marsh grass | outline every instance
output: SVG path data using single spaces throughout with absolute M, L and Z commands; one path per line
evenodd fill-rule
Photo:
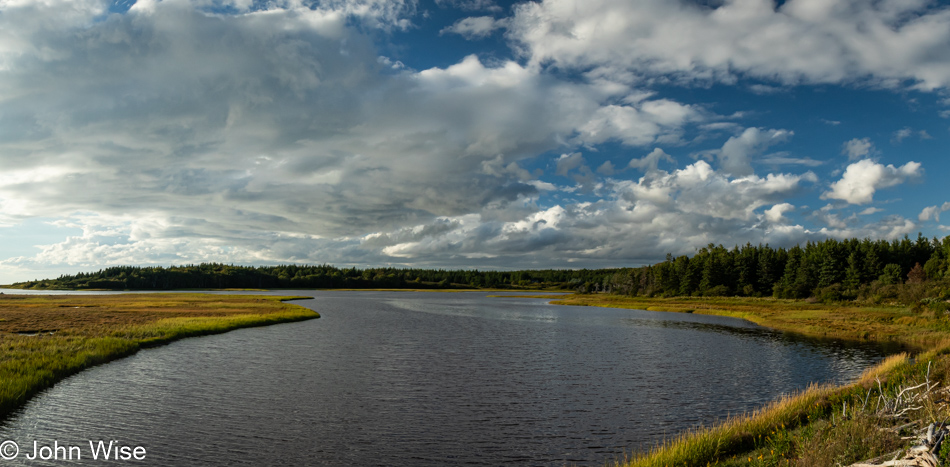
M 712 427 L 701 427 L 686 431 L 667 442 L 616 464 L 637 467 L 732 465 L 781 466 L 831 466 L 865 459 L 894 450 L 901 441 L 897 435 L 878 428 L 882 425 L 893 424 L 872 413 L 867 402 L 878 381 L 884 378 L 880 387 L 888 394 L 894 393 L 918 367 L 912 364 L 906 353 L 890 357 L 868 370 L 852 384 L 840 387 L 829 385 L 814 385 L 798 393 L 784 396 L 752 413 L 732 417 Z
M 68 376 L 89 367 L 129 355 L 144 347 L 159 345 L 186 337 L 226 332 L 233 329 L 318 318 L 318 314 L 308 309 L 282 302 L 290 299 L 307 297 L 241 296 L 195 294 L 141 294 L 84 296 L 24 296 L 0 294 L 0 420 L 24 404 L 32 396 Z
M 945 387 L 950 381 L 950 319 L 945 315 L 921 313 L 908 307 L 849 303 L 829 304 L 767 298 L 655 298 L 606 295 L 574 295 L 565 297 L 534 295 L 535 298 L 551 298 L 555 304 L 706 314 L 741 318 L 773 329 L 816 338 L 828 338 L 893 345 L 917 353 L 913 359 L 906 352 L 890 356 L 850 384 L 841 386 L 817 385 L 795 394 L 784 396 L 754 412 L 729 418 L 714 426 L 693 428 L 644 452 L 636 453 L 614 464 L 637 467 L 672 466 L 823 466 L 846 465 L 894 451 L 906 443 L 893 426 L 910 420 L 925 424 L 950 420 L 948 405 L 928 395 L 920 403 L 920 409 L 897 418 L 884 415 L 879 410 L 881 401 L 894 398 L 901 390 L 925 381 L 936 381 Z
M 818 338 L 825 338 L 901 345 L 912 351 L 924 351 L 946 343 L 950 337 L 950 319 L 944 317 L 926 316 L 905 306 L 870 305 L 854 303 L 830 304 L 768 298 L 739 298 L 703 297 L 667 298 L 631 297 L 612 295 L 572 295 L 565 297 L 542 297 L 554 299 L 553 304 L 584 306 L 591 306 L 716 315 L 740 318 L 773 329 Z

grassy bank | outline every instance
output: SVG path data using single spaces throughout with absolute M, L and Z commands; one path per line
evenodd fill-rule
M 898 344 L 913 350 L 914 358 L 906 353 L 894 355 L 869 370 L 855 382 L 841 386 L 820 385 L 780 399 L 754 412 L 730 418 L 715 426 L 694 428 L 646 452 L 636 454 L 616 464 L 637 467 L 682 466 L 823 466 L 846 465 L 887 454 L 889 459 L 903 455 L 910 442 L 906 439 L 916 428 L 950 420 L 950 408 L 947 404 L 950 378 L 950 320 L 945 316 L 915 312 L 906 307 L 852 304 L 824 304 L 793 300 L 737 298 L 651 298 L 602 295 L 575 295 L 567 297 L 535 295 L 540 298 L 552 298 L 556 304 L 709 314 L 742 318 L 778 330 L 816 337 Z M 950 461 L 950 449 L 946 449 L 941 460 Z
M 83 369 L 129 355 L 144 347 L 159 345 L 186 337 L 225 332 L 233 329 L 312 319 L 320 316 L 311 310 L 282 302 L 290 299 L 307 297 L 237 296 L 197 294 L 57 295 L 41 296 L 0 294 L 0 419 L 4 418 L 38 392 Z
M 566 297 L 550 296 L 555 304 L 636 309 L 655 311 L 680 312 L 726 316 L 744 319 L 769 328 L 813 337 L 876 342 L 884 344 L 898 343 L 913 351 L 923 351 L 950 342 L 950 320 L 933 314 L 915 312 L 906 306 L 868 305 L 857 303 L 824 304 L 798 300 L 784 300 L 769 298 L 663 298 L 629 297 L 610 295 L 572 295 Z

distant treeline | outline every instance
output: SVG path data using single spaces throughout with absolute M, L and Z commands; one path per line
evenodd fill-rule
M 832 239 L 796 246 L 789 249 L 747 244 L 742 247 L 727 248 L 711 244 L 701 249 L 693 257 L 668 255 L 666 261 L 650 266 L 619 271 L 593 288 L 626 295 L 669 296 L 773 296 L 777 298 L 817 298 L 823 300 L 864 299 L 876 294 L 885 298 L 904 292 L 906 288 L 896 287 L 902 284 L 921 284 L 949 279 L 950 237 L 929 240 L 919 235 L 915 241 L 906 237 L 893 241 L 862 239 L 836 240 Z M 929 291 L 917 291 L 926 294 L 934 295 Z
M 207 264 L 163 267 L 116 266 L 94 272 L 60 276 L 60 278 L 16 283 L 12 287 L 30 289 L 75 289 L 146 290 L 252 288 L 429 288 L 514 288 L 529 289 L 550 288 L 573 289 L 587 284 L 600 283 L 619 269 L 587 270 L 549 270 L 499 271 L 381 268 L 340 268 L 328 265 L 287 265 L 254 267 L 212 263 Z
M 816 298 L 821 300 L 880 299 L 898 298 L 908 303 L 925 297 L 947 299 L 942 295 L 950 294 L 950 237 L 928 239 L 919 235 L 914 241 L 907 237 L 895 241 L 857 239 L 811 242 L 787 249 L 748 244 L 731 248 L 709 244 L 691 257 L 667 255 L 667 261 L 649 266 L 619 269 L 541 270 L 500 271 L 386 268 L 340 268 L 329 265 L 290 265 L 249 267 L 214 263 L 166 267 L 120 266 L 53 279 L 18 283 L 14 287 L 36 289 L 66 289 L 159 290 L 209 288 L 500 288 L 527 289 L 556 288 L 588 293 L 601 292 L 629 295 L 662 296 L 772 296 L 778 298 Z M 929 289 L 914 284 L 932 284 Z

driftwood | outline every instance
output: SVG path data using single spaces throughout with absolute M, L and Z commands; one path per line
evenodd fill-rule
M 854 464 L 848 467 L 940 467 L 941 463 L 937 456 L 944 440 L 950 432 L 947 425 L 940 423 L 933 423 L 924 428 L 915 439 L 919 440 L 918 444 L 905 451 L 901 450 Z M 882 460 L 892 456 L 891 460 L 885 461 Z
M 945 423 L 931 423 L 919 431 L 916 436 L 901 438 L 917 440 L 912 448 L 897 451 L 850 465 L 849 467 L 941 467 L 938 454 L 945 439 L 950 433 L 950 426 Z M 879 379 L 878 382 L 879 394 L 877 414 L 885 418 L 904 419 L 910 414 L 924 408 L 928 400 L 932 404 L 946 404 L 945 400 L 933 401 L 938 393 L 947 393 L 950 387 L 934 391 L 938 384 L 930 381 L 930 367 L 928 363 L 926 382 L 901 389 L 895 397 L 889 398 L 885 396 Z M 886 430 L 898 433 L 903 429 L 916 425 L 920 421 L 912 421 Z

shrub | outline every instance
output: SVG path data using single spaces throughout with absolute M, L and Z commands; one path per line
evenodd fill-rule
M 826 287 L 815 290 L 813 295 L 818 302 L 828 303 L 841 301 L 845 298 L 843 293 L 841 284 L 836 283 Z

